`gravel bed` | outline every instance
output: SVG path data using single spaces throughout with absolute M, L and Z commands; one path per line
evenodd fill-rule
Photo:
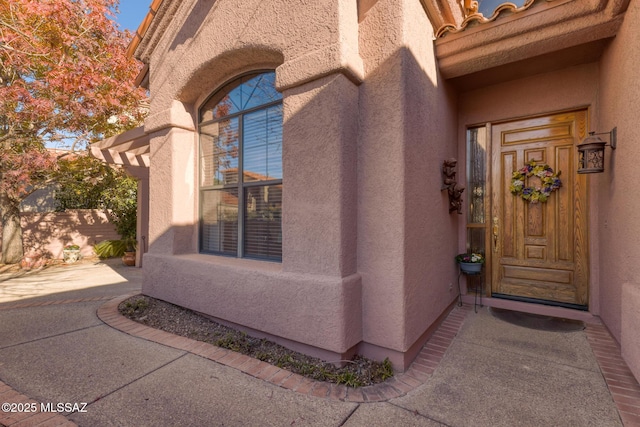
M 293 351 L 265 339 L 252 337 L 241 331 L 219 324 L 204 316 L 190 310 L 159 300 L 140 295 L 128 299 L 120 304 L 119 309 L 120 313 L 129 318 L 142 324 L 178 335 L 205 342 L 247 355 L 314 380 L 343 384 L 352 387 L 360 387 L 380 383 L 393 376 L 393 369 L 388 359 L 381 363 L 363 357 L 357 356 L 348 361 L 330 361 L 335 363 L 331 363 Z M 342 368 L 336 365 L 341 362 Z

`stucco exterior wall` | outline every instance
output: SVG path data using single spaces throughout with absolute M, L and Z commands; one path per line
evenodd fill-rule
M 598 63 L 590 63 L 514 80 L 461 93 L 459 104 L 459 140 L 464 142 L 466 126 L 511 119 L 565 110 L 589 107 L 593 110 L 597 107 L 597 87 L 599 80 Z M 460 153 L 464 152 L 465 147 L 460 144 Z
M 356 273 L 356 253 L 357 237 L 356 222 L 357 172 L 356 143 L 358 135 L 358 88 L 342 74 L 334 74 L 284 91 L 283 168 L 285 185 L 283 193 L 283 271 L 344 277 Z
M 150 168 L 150 214 L 149 232 L 150 240 L 150 251 L 154 253 L 174 254 L 195 252 L 197 232 L 194 221 L 196 214 L 196 198 L 195 177 L 196 173 L 195 144 L 195 131 L 174 127 L 169 130 L 165 129 L 152 133 L 150 144 L 152 161 L 159 165 Z
M 406 184 L 404 250 L 407 255 L 405 267 L 405 305 L 403 314 L 406 326 L 403 348 L 408 352 L 405 356 L 405 362 L 409 363 L 424 343 L 425 333 L 447 309 L 457 296 L 457 267 L 453 258 L 457 253 L 464 252 L 458 246 L 458 224 L 463 221 L 464 215 L 449 212 L 449 200 L 447 191 L 442 191 L 442 166 L 445 159 L 456 158 L 457 94 L 442 77 L 435 59 L 434 47 L 430 31 L 431 25 L 419 1 L 405 1 L 405 58 L 403 62 L 406 85 L 405 113 L 406 125 L 404 136 L 405 153 L 404 158 L 404 180 Z M 460 161 L 457 171 L 465 168 Z
M 377 358 L 389 357 L 398 369 L 405 368 L 426 338 L 428 330 L 456 298 L 454 254 L 457 250 L 458 215 L 449 215 L 447 194 L 440 191 L 442 160 L 455 156 L 455 95 L 440 78 L 434 60 L 431 26 L 419 0 L 383 0 L 368 2 L 366 10 L 358 10 L 356 1 L 328 0 L 314 2 L 219 0 L 209 9 L 196 2 L 168 2 L 172 23 L 140 49 L 150 62 L 151 115 L 144 124 L 150 139 L 150 248 L 144 259 L 143 293 L 202 312 L 231 323 L 305 346 L 310 353 L 347 355 L 356 351 Z M 212 92 L 231 79 L 249 70 L 276 69 L 276 85 L 283 95 L 283 263 L 274 263 L 198 254 L 197 112 Z
M 397 366 L 412 361 L 414 347 L 423 343 L 422 336 L 455 297 L 455 286 L 450 290 L 449 284 L 455 283 L 455 266 L 453 259 L 457 249 L 457 215 L 448 214 L 448 200 L 446 194 L 440 191 L 442 160 L 455 156 L 455 97 L 440 78 L 433 56 L 433 46 L 428 19 L 419 2 L 408 0 L 376 1 L 360 19 L 360 50 L 366 73 L 360 92 L 361 130 L 358 151 L 358 270 L 363 277 L 363 352 L 372 356 L 395 354 L 392 360 Z
M 176 99 L 188 104 L 195 103 L 199 97 L 208 95 L 228 78 L 250 70 L 283 65 L 277 77 L 280 88 L 291 87 L 316 78 L 320 75 L 345 70 L 356 79 L 361 73 L 357 52 L 357 3 L 350 1 L 326 0 L 310 2 L 299 0 L 252 0 L 239 2 L 226 0 L 210 3 L 198 1 L 170 2 L 167 14 L 172 14 L 170 23 L 140 54 L 141 58 L 147 57 L 151 65 L 150 87 L 152 111 L 161 111 L 170 107 Z
M 640 29 L 637 24 L 640 17 L 640 2 L 632 0 L 628 9 L 621 29 L 604 54 L 600 66 L 600 107 L 594 131 L 607 132 L 617 126 L 618 144 L 616 151 L 606 148 L 605 172 L 597 177 L 597 186 L 600 197 L 600 212 L 597 228 L 599 234 L 601 267 L 600 280 L 602 284 L 601 299 L 601 316 L 612 333 L 621 344 L 622 354 L 636 378 L 640 378 L 640 267 L 635 260 L 635 255 L 638 251 L 640 232 L 640 204 L 637 197 L 637 160 L 640 155 L 640 140 L 638 136 L 638 118 L 640 114 L 640 70 L 637 66 L 640 62 Z
M 145 123 L 145 131 L 151 135 L 150 206 L 150 249 L 144 260 L 145 275 L 143 292 L 238 325 L 308 346 L 309 351 L 334 359 L 350 352 L 362 340 L 361 282 L 356 270 L 356 170 L 356 146 L 358 127 L 358 87 L 361 64 L 357 55 L 357 10 L 354 2 L 326 1 L 294 5 L 286 1 L 241 1 L 225 0 L 206 8 L 198 2 L 183 2 L 175 8 L 171 26 L 161 35 L 150 57 L 151 116 Z M 224 83 L 248 70 L 275 69 L 278 89 L 283 93 L 283 184 L 283 257 L 282 264 L 198 254 L 197 119 L 198 107 Z
M 49 184 L 47 187 L 36 190 L 24 199 L 20 204 L 20 212 L 54 212 L 56 208 L 55 192 L 58 188 L 58 184 Z

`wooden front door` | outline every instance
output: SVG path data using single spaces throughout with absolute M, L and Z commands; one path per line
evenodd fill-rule
M 492 295 L 525 300 L 534 300 L 587 307 L 588 301 L 587 202 L 586 176 L 577 174 L 577 144 L 586 136 L 587 110 L 571 112 L 495 124 L 491 128 L 492 164 L 492 198 L 490 231 L 492 256 Z M 553 191 L 545 203 L 531 203 L 511 193 L 512 173 L 532 160 L 547 164 L 555 171 L 560 171 L 562 186 L 559 190 Z M 534 176 L 526 179 L 525 186 L 539 187 L 540 179 Z

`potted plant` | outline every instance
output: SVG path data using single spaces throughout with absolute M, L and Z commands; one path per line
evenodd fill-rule
M 77 262 L 80 258 L 80 249 L 79 245 L 73 244 L 67 244 L 63 249 L 63 261 L 68 264 Z
M 135 266 L 136 256 L 136 240 L 131 237 L 123 239 L 125 244 L 125 249 L 124 254 L 122 258 L 123 263 L 128 266 Z
M 455 258 L 460 267 L 462 272 L 468 274 L 476 274 L 480 272 L 483 264 L 485 260 L 483 255 L 479 253 L 464 253 L 456 256 Z

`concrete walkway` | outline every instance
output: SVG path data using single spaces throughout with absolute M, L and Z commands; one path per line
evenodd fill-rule
M 88 262 L 75 266 L 55 268 L 17 277 L 0 274 L 0 402 L 19 412 L 0 412 L 0 425 L 163 426 L 450 426 L 618 426 L 640 425 L 640 389 L 619 356 L 615 343 L 601 325 L 588 325 L 586 331 L 557 332 L 529 329 L 498 319 L 485 307 L 476 313 L 468 307 L 455 308 L 417 358 L 410 370 L 381 385 L 358 389 L 313 382 L 245 356 L 141 326 L 117 314 L 117 304 L 123 295 L 139 292 L 142 270 L 122 266 L 118 260 L 105 263 Z M 23 412 L 34 407 L 37 413 Z

